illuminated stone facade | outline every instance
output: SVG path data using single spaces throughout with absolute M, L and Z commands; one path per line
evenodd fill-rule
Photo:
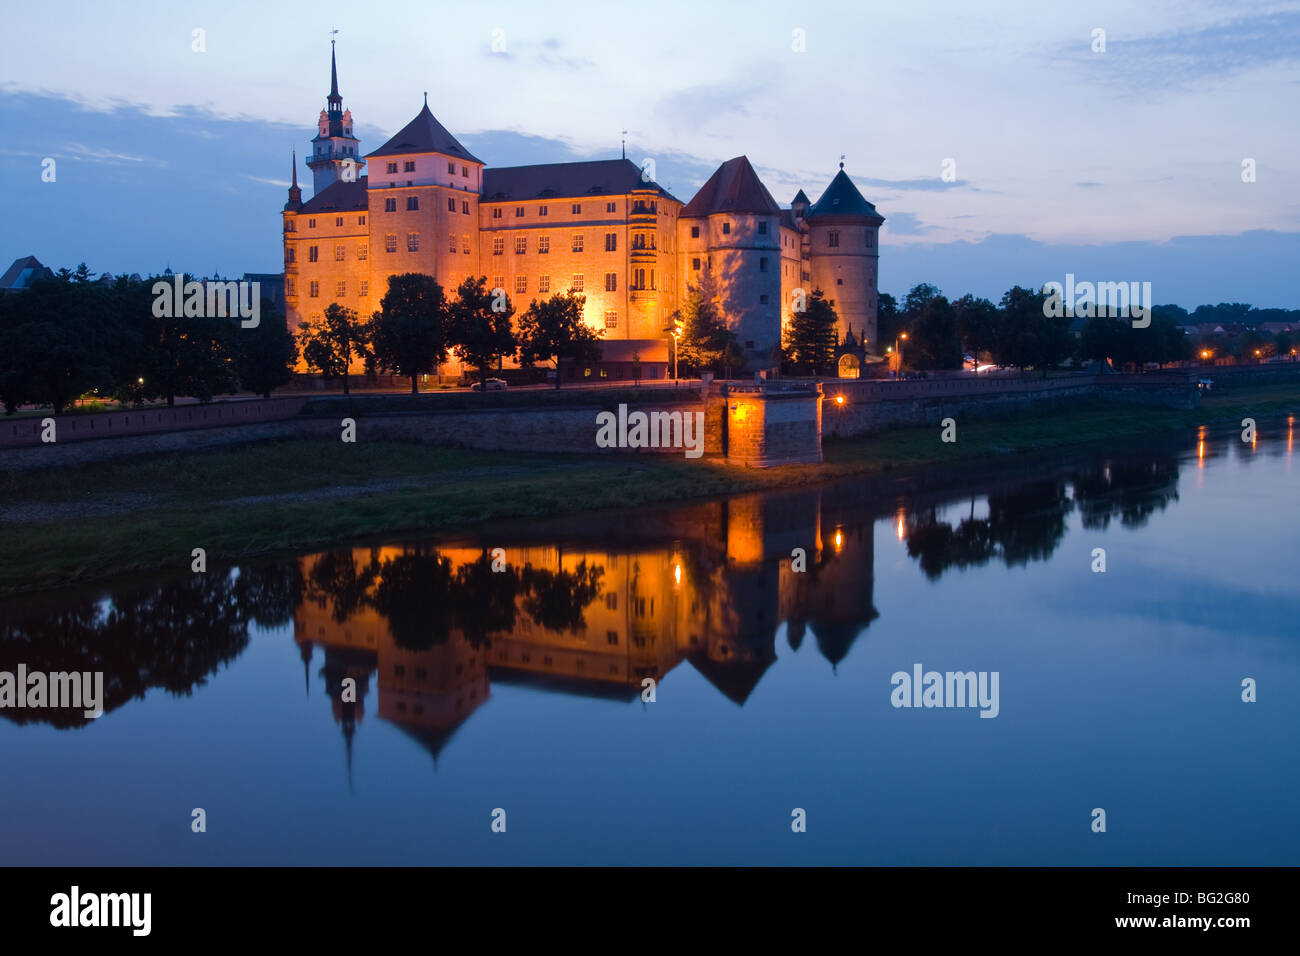
M 801 190 L 788 210 L 779 207 L 744 156 L 728 160 L 685 206 L 627 159 L 491 168 L 472 154 L 424 106 L 414 119 L 380 147 L 362 158 L 349 111 L 344 111 L 332 54 L 330 91 L 307 164 L 313 175 L 314 195 L 304 203 L 294 161 L 293 182 L 283 212 L 285 295 L 290 328 L 318 320 L 334 301 L 366 316 L 378 309 L 390 276 L 412 271 L 432 275 L 449 291 L 469 276 L 486 276 L 489 288 L 504 288 L 517 312 L 532 300 L 572 289 L 586 296 L 585 320 L 607 340 L 662 344 L 687 291 L 707 271 L 712 273 L 724 314 L 752 368 L 769 368 L 793 310 L 818 286 L 837 305 L 841 338 L 849 328 L 875 350 L 879 216 L 841 169 L 819 202 L 810 205 Z

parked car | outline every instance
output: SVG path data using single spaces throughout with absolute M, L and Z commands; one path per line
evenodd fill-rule
M 497 390 L 504 390 L 507 386 L 506 380 L 498 378 L 490 378 L 486 380 L 486 388 L 488 391 Z M 481 390 L 483 383 L 479 382 L 474 382 L 471 386 L 471 390 L 476 391 Z
M 1214 383 L 1212 379 L 1203 378 L 1203 379 L 1198 380 L 1197 386 L 1199 391 L 1211 391 Z

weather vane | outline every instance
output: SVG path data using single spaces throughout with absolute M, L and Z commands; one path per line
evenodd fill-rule
M 622 132 L 623 139 L 621 140 L 622 156 L 623 159 L 626 159 L 626 151 L 625 147 L 626 139 L 628 132 L 625 128 Z
M 839 165 L 841 170 L 844 168 L 845 154 L 841 154 L 840 159 L 840 163 Z

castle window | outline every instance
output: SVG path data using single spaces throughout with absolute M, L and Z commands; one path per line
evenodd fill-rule
M 609 630 L 611 631 L 607 631 L 607 644 L 615 647 L 618 643 L 618 635 L 616 631 Z
M 645 270 L 642 268 L 638 268 L 633 271 L 633 283 L 632 288 L 636 290 L 642 290 L 646 288 L 645 283 Z
M 394 665 L 394 675 L 398 677 L 405 677 L 405 667 L 402 665 Z
M 539 217 L 543 217 L 548 215 L 548 205 L 540 205 L 538 212 Z
M 836 281 L 836 285 L 838 286 L 842 286 L 843 284 L 843 279 L 841 278 L 837 278 Z
M 468 167 L 463 164 L 461 168 L 461 173 L 462 177 L 468 178 L 469 174 Z
M 757 231 L 759 235 L 768 235 L 768 224 L 765 220 L 758 223 L 758 227 Z
M 309 262 L 318 262 L 318 247 L 314 245 L 308 247 L 309 257 Z
M 462 250 L 464 254 L 470 254 L 470 237 L 467 233 L 462 236 Z
M 519 275 L 516 276 L 514 285 L 516 294 L 524 294 L 527 290 L 527 283 L 526 276 Z
M 309 283 L 309 296 L 313 298 L 319 297 L 319 282 L 314 280 Z
M 457 243 L 457 237 L 455 233 L 451 233 L 449 236 L 449 251 L 452 253 L 456 253 L 458 248 Z
M 449 161 L 447 165 L 448 165 L 448 175 L 454 175 L 456 170 L 456 163 Z
M 419 232 L 407 233 L 407 246 L 408 252 L 419 252 Z
M 344 220 L 341 216 L 336 218 L 336 227 L 342 227 L 344 224 Z
M 358 215 L 358 225 L 366 225 L 366 215 Z
M 501 207 L 494 207 L 492 211 L 492 218 L 497 219 L 501 218 L 503 214 L 503 211 Z
M 605 291 L 610 292 L 617 291 L 617 273 L 613 272 L 607 272 L 605 275 Z
M 759 299 L 760 304 L 768 305 L 769 298 L 768 294 L 760 294 Z
M 832 230 L 828 232 L 828 246 L 832 248 L 840 247 L 840 234 L 838 230 Z
M 503 255 L 504 251 L 504 237 L 498 236 L 493 238 L 493 255 Z
M 616 202 L 608 202 L 606 205 L 606 210 L 608 213 L 612 213 L 616 212 Z
M 539 236 L 537 240 L 537 252 L 540 254 L 549 254 L 549 236 Z
M 521 206 L 517 206 L 515 210 L 515 214 L 516 218 L 524 217 L 525 213 L 525 207 Z
M 386 172 L 389 174 L 396 174 L 398 171 L 398 164 L 395 162 L 388 162 L 386 165 Z
M 573 274 L 571 282 L 571 290 L 577 292 L 584 292 L 584 274 Z
M 692 259 L 692 265 L 693 271 L 700 271 L 701 267 L 701 259 L 697 257 Z
M 346 296 L 346 280 L 341 280 L 336 283 L 336 297 L 341 299 Z
M 462 213 L 467 215 L 470 213 L 469 204 L 467 200 L 462 200 Z
M 296 283 L 294 277 L 286 277 L 286 295 L 290 297 L 296 296 Z
M 605 329 L 613 329 L 617 328 L 617 311 L 606 311 L 604 314 Z M 604 370 L 602 368 L 602 378 L 604 374 Z
M 286 263 L 294 263 L 296 260 L 296 250 L 293 246 L 286 249 Z
M 516 254 L 526 254 L 526 236 L 516 236 L 514 242 L 514 250 Z
M 455 213 L 455 201 L 454 197 L 448 197 L 447 201 L 448 211 Z
M 415 211 L 419 209 L 418 196 L 408 196 L 406 200 L 406 207 L 407 211 Z
M 292 232 L 296 232 L 296 221 L 286 217 L 284 229 L 285 233 Z
M 315 218 L 308 218 L 308 228 L 314 229 L 316 226 L 316 222 Z
M 581 234 L 572 235 L 572 252 L 584 252 L 584 236 Z
M 368 259 L 368 243 L 361 243 L 358 247 L 357 256 L 358 260 L 364 261 Z
M 550 289 L 550 275 L 541 275 L 538 279 L 538 293 L 549 293 Z
M 605 236 L 605 251 L 617 251 L 617 233 L 607 233 Z
M 335 261 L 345 261 L 345 246 L 341 244 L 336 244 L 334 251 L 334 255 Z
M 653 268 L 650 271 L 650 290 L 656 290 L 655 272 Z
M 390 197 L 384 200 L 385 203 L 384 212 L 396 212 L 396 198 Z
M 768 257 L 761 257 L 759 261 L 760 272 L 766 272 L 768 269 Z
M 362 297 L 368 297 L 368 280 L 359 280 L 359 289 L 358 294 Z
M 504 291 L 504 277 L 499 275 L 493 277 L 493 289 L 494 291 L 498 289 Z
M 618 596 L 617 592 L 606 592 L 605 599 L 606 606 L 608 610 L 617 610 L 617 602 Z
M 389 253 L 393 253 L 397 251 L 397 234 L 385 234 L 385 251 Z
M 577 203 L 573 203 L 571 207 L 571 213 L 574 215 L 581 215 L 581 204 Z
M 723 234 L 730 234 L 731 226 L 729 222 L 724 222 L 722 226 L 722 230 Z
M 700 232 L 700 226 L 691 226 L 691 238 L 699 238 Z

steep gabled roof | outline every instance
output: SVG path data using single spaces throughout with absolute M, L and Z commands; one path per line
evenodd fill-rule
M 682 211 L 681 218 L 699 218 L 718 213 L 780 215 L 780 208 L 759 178 L 745 155 L 724 162 L 705 183 Z
M 811 203 L 807 196 L 802 189 L 799 189 L 792 201 L 791 206 L 801 203 L 805 205 L 811 205 Z
M 314 213 L 360 211 L 365 211 L 368 207 L 367 189 L 368 179 L 363 176 L 354 181 L 337 180 L 307 202 L 301 208 L 300 213 Z
M 18 290 L 26 288 L 35 280 L 53 275 L 52 271 L 47 268 L 33 256 L 27 256 L 15 260 L 0 278 L 0 290 Z
M 635 189 L 654 188 L 661 196 L 676 199 L 656 183 L 643 181 L 641 168 L 628 159 L 590 161 L 546 164 L 485 169 L 483 175 L 482 199 L 487 202 L 549 198 L 580 198 L 588 196 L 609 196 L 626 194 Z
M 865 199 L 842 167 L 819 199 L 808 211 L 805 217 L 810 219 L 819 216 L 863 216 L 883 219 L 872 204 Z
M 368 154 L 367 157 L 434 152 L 482 163 L 464 148 L 448 130 L 440 124 L 430 111 L 426 102 L 419 114 L 378 149 Z

